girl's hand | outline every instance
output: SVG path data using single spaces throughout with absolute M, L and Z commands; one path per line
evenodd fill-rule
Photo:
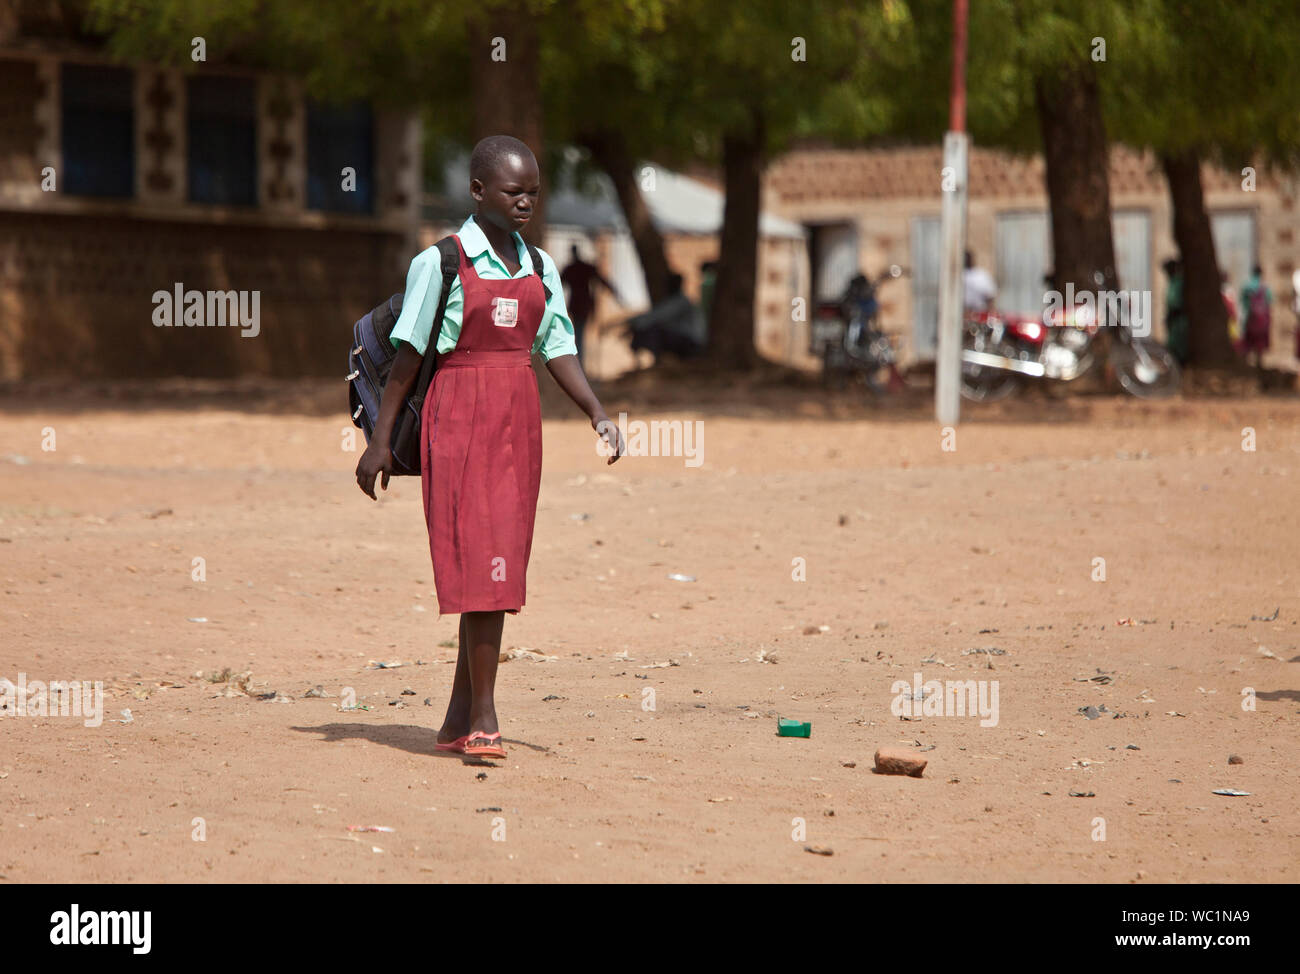
M 375 438 L 361 456 L 356 469 L 356 480 L 362 491 L 373 499 L 378 500 L 374 488 L 376 477 L 382 472 L 381 486 L 386 492 L 392 470 L 393 460 L 391 449 Z
M 590 417 L 592 426 L 603 439 L 610 449 L 610 456 L 607 463 L 611 464 L 628 451 L 619 429 L 608 417 L 592 390 L 580 365 L 576 354 L 555 357 L 547 362 L 547 367 L 560 386 L 581 410 Z
M 592 420 L 592 426 L 603 439 L 610 449 L 611 453 L 606 465 L 613 463 L 627 451 L 626 443 L 618 426 L 605 415 L 601 414 Z

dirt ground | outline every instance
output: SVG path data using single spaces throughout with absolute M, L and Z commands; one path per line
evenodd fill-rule
M 556 658 L 503 662 L 496 692 L 509 759 L 489 766 L 432 751 L 452 678 L 456 616 L 438 617 L 418 483 L 401 478 L 375 504 L 356 489 L 338 383 L 299 383 L 272 396 L 256 384 L 167 383 L 149 395 L 114 388 L 68 401 L 58 388 L 0 399 L 0 679 L 104 681 L 103 725 L 67 715 L 0 718 L 0 879 L 11 882 L 732 881 L 1003 882 L 1296 882 L 1300 864 L 1300 611 L 1296 572 L 1300 519 L 1300 401 L 1287 397 L 1145 403 L 1120 398 L 1025 399 L 967 414 L 947 443 L 922 397 L 879 409 L 774 385 L 743 406 L 687 388 L 655 398 L 632 383 L 605 396 L 611 414 L 702 421 L 703 464 L 672 457 L 629 457 L 607 468 L 580 418 L 549 418 L 527 607 L 506 622 L 505 644 Z M 898 717 L 895 681 L 997 681 L 997 724 L 969 715 Z M 919 752 L 929 763 L 921 779 L 872 774 L 873 752 L 884 745 Z M 778 716 L 812 722 L 810 739 L 777 737 Z

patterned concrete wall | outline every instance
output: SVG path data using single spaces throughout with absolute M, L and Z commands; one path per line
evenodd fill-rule
M 911 245 L 915 218 L 939 218 L 941 206 L 941 150 L 937 147 L 882 150 L 813 150 L 792 152 L 773 162 L 765 178 L 765 205 L 772 213 L 805 224 L 848 222 L 857 228 L 859 269 L 874 276 L 892 262 L 908 267 L 914 258 Z M 1294 175 L 1257 169 L 1253 190 L 1243 188 L 1243 174 L 1206 165 L 1203 170 L 1206 204 L 1211 213 L 1247 212 L 1254 215 L 1256 253 L 1276 297 L 1271 365 L 1292 366 L 1296 317 L 1287 309 L 1292 296 L 1291 274 L 1300 264 L 1300 215 L 1295 207 L 1300 188 Z M 996 230 L 999 216 L 1016 213 L 1047 213 L 1048 205 L 1041 157 L 1015 156 L 975 147 L 971 156 L 968 245 L 979 263 L 997 275 Z M 1110 186 L 1112 210 L 1146 212 L 1150 221 L 1150 265 L 1157 338 L 1163 335 L 1165 284 L 1160 263 L 1178 252 L 1172 236 L 1172 215 L 1165 181 L 1154 156 L 1116 146 L 1111 155 Z M 907 281 L 887 285 L 881 296 L 883 323 L 899 338 L 905 360 L 912 357 L 913 291 Z
M 386 295 L 402 288 L 401 274 L 391 271 L 404 260 L 400 236 L 389 233 L 218 225 L 138 219 L 109 214 L 97 216 L 0 211 L 0 299 L 4 312 L 0 378 L 279 375 L 343 375 L 352 322 Z M 154 292 L 172 292 L 178 282 L 188 291 L 258 291 L 259 329 L 255 337 L 242 337 L 239 329 L 230 326 L 156 327 Z
M 181 72 L 141 65 L 134 76 L 136 185 L 133 199 L 90 199 L 42 190 L 42 168 L 61 170 L 60 55 L 0 50 L 0 378 L 273 375 L 343 375 L 352 321 L 401 286 L 417 229 L 420 127 L 413 114 L 392 110 L 377 113 L 376 213 L 373 217 L 305 211 L 305 112 L 301 86 L 292 79 L 258 77 L 259 204 L 256 208 L 197 205 L 187 201 L 185 82 Z M 178 282 L 184 291 L 240 292 L 258 292 L 259 334 L 242 338 L 238 328 L 183 325 L 183 309 L 173 309 L 179 327 L 154 326 L 155 292 L 173 292 Z

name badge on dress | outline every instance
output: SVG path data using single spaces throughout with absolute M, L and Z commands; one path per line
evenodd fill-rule
M 512 328 L 516 326 L 518 313 L 518 299 L 494 297 L 492 301 L 494 324 L 499 327 Z

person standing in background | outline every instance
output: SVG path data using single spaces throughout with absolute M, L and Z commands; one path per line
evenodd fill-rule
M 1182 266 L 1180 260 L 1171 258 L 1166 260 L 1162 266 L 1167 276 L 1165 323 L 1166 323 L 1166 347 L 1180 365 L 1186 365 L 1189 357 L 1189 324 L 1184 307 Z
M 581 259 L 578 247 L 575 243 L 571 248 L 571 260 L 561 274 L 561 283 L 569 290 L 568 309 L 572 321 L 579 363 L 583 362 L 585 326 L 595 306 L 594 285 L 599 284 L 609 292 L 616 302 L 621 302 L 614 288 L 600 273 L 597 267 Z
M 717 266 L 717 260 L 707 260 L 700 265 L 700 296 L 699 305 L 702 316 L 706 324 L 710 321 L 714 294 L 716 286 Z
M 1297 319 L 1295 356 L 1300 359 L 1300 269 L 1296 269 L 1292 275 L 1292 296 L 1291 309 L 1293 314 Z
M 963 283 L 964 287 L 964 307 L 967 312 L 980 312 L 992 310 L 997 293 L 997 286 L 991 274 L 983 268 L 976 266 L 971 251 L 966 251 L 964 257 Z
M 1242 325 L 1238 313 L 1238 309 L 1227 272 L 1221 272 L 1221 295 L 1228 317 L 1228 331 L 1230 340 L 1237 352 L 1241 355 Z
M 1241 292 L 1241 307 L 1244 318 L 1242 330 L 1242 351 L 1249 363 L 1250 353 L 1254 352 L 1256 369 L 1262 368 L 1262 355 L 1269 348 L 1271 328 L 1271 306 L 1273 298 L 1271 291 L 1262 281 L 1262 271 L 1260 265 L 1255 265 Z

